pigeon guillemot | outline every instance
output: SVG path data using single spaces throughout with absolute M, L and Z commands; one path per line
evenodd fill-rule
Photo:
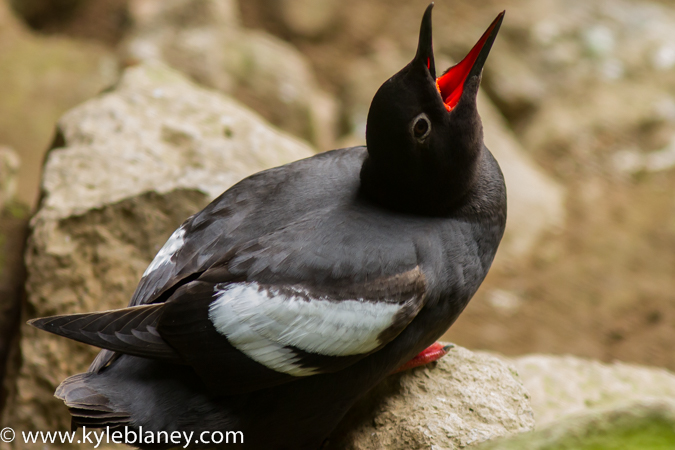
M 505 229 L 507 193 L 499 166 L 485 145 L 476 100 L 483 66 L 505 14 L 500 14 L 465 58 L 437 79 L 432 48 L 431 3 L 423 16 L 417 52 L 413 61 L 379 87 L 367 118 L 366 146 L 335 150 L 255 174 L 241 181 L 183 223 L 168 240 L 143 275 L 127 309 L 41 318 L 29 321 L 35 327 L 102 348 L 88 372 L 67 378 L 55 392 L 70 409 L 74 426 L 188 433 L 193 433 L 192 446 L 210 446 L 207 442 L 194 443 L 203 432 L 243 432 L 246 449 L 317 449 L 356 400 L 384 378 L 428 347 L 450 327 L 475 293 L 487 273 Z M 144 441 L 141 447 L 168 448 L 176 443 Z

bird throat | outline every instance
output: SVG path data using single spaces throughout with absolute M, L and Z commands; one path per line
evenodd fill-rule
M 459 172 L 452 170 L 445 170 L 437 165 L 432 167 L 419 161 L 410 161 L 406 167 L 396 167 L 376 161 L 367 156 L 362 166 L 360 175 L 361 185 L 361 194 L 369 200 L 385 208 L 401 212 L 429 216 L 446 216 L 456 209 L 462 206 L 466 196 L 475 180 L 475 162 L 465 162 L 460 165 L 466 168 Z

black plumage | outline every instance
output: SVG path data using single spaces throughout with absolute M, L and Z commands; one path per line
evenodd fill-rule
M 103 348 L 88 372 L 64 380 L 55 394 L 69 406 L 75 426 L 124 428 L 162 431 L 243 431 L 246 449 L 317 449 L 351 405 L 380 380 L 434 342 L 456 320 L 487 274 L 502 236 L 506 218 L 506 191 L 498 164 L 483 143 L 482 125 L 475 105 L 481 70 L 503 17 L 501 13 L 466 59 L 437 80 L 431 42 L 431 4 L 423 19 L 417 55 L 409 65 L 382 85 L 374 99 L 368 117 L 367 146 L 335 150 L 247 177 L 182 224 L 159 253 L 142 278 L 128 309 L 31 320 L 36 327 Z

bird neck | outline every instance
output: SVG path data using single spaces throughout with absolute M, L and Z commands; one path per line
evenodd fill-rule
M 430 154 L 428 158 L 422 157 L 404 161 L 392 157 L 382 161 L 369 155 L 365 158 L 360 174 L 362 195 L 381 206 L 401 212 L 433 216 L 445 216 L 462 207 L 468 200 L 468 195 L 476 181 L 477 162 L 480 158 L 480 150 L 473 152 L 467 152 L 451 159 L 441 160 Z

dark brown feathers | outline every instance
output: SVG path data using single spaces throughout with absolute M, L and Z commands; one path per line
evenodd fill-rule
M 130 419 L 129 414 L 123 411 L 116 410 L 110 403 L 108 398 L 85 384 L 84 380 L 92 374 L 85 373 L 75 375 L 68 378 L 60 384 L 55 393 L 55 397 L 64 401 L 72 416 L 72 428 L 75 429 L 80 426 L 87 426 L 99 428 L 109 426 L 112 428 L 119 426 L 128 424 Z
M 181 364 L 182 359 L 164 340 L 156 330 L 164 304 L 154 304 L 101 312 L 55 316 L 30 320 L 28 324 L 43 330 L 81 342 L 101 348 L 138 356 L 168 361 Z

